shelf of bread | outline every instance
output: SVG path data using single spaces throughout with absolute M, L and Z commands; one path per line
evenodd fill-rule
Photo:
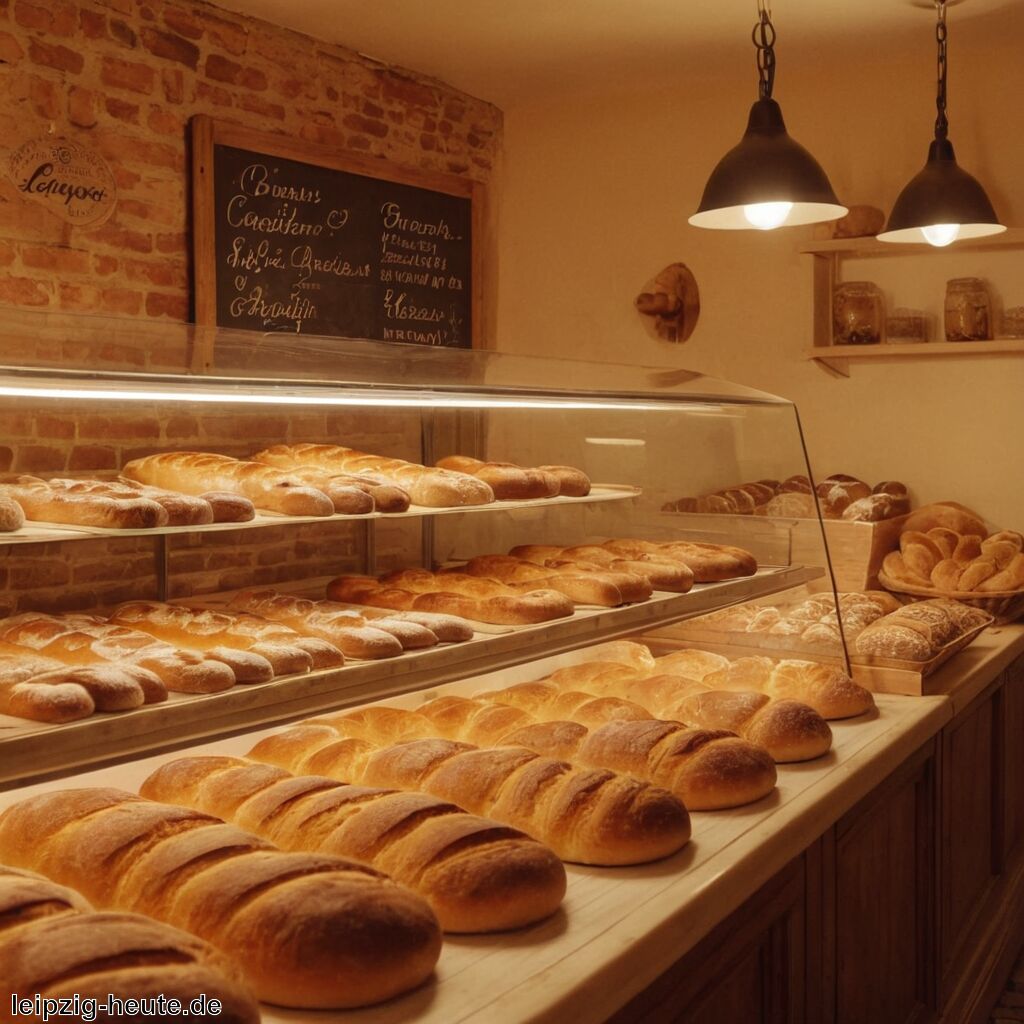
M 915 700 L 881 695 L 871 713 L 832 723 L 831 753 L 796 766 L 778 765 L 776 785 L 767 796 L 735 809 L 690 813 L 691 840 L 665 858 L 629 866 L 581 866 L 566 862 L 567 891 L 562 906 L 542 919 L 518 930 L 483 934 L 445 934 L 435 972 L 419 988 L 403 974 L 405 994 L 378 1005 L 345 1011 L 345 1020 L 357 1024 L 488 1022 L 498 1019 L 597 1024 L 663 972 L 766 881 L 950 717 L 945 698 Z M 34 796 L 71 788 L 109 787 L 135 794 L 154 771 L 176 758 L 195 755 L 243 756 L 280 728 L 239 733 L 231 737 L 0 794 L 0 811 Z M 374 703 L 414 711 L 437 696 L 468 696 L 576 669 L 600 656 L 600 647 L 587 647 Z M 264 1024 L 293 1024 L 320 1019 L 322 1013 L 262 1005 Z M 366 967 L 375 984 L 387 985 L 386 970 L 404 971 L 407 965 L 396 960 L 387 970 L 370 956 Z M 558 821 L 551 825 L 565 843 L 577 842 L 572 829 Z M 609 834 L 603 840 L 614 843 L 623 837 Z M 321 914 L 322 903 L 307 912 Z
M 291 717 L 316 710 L 417 689 L 497 667 L 517 664 L 542 656 L 700 614 L 761 595 L 770 595 L 823 577 L 821 567 L 761 565 L 753 576 L 695 585 L 686 593 L 655 592 L 647 599 L 615 608 L 577 605 L 570 615 L 533 625 L 508 626 L 473 621 L 473 639 L 405 652 L 382 660 L 347 659 L 341 667 L 315 670 L 206 694 L 170 693 L 165 701 L 115 713 L 97 713 L 58 726 L 0 714 L 0 785 L 88 764 Z M 288 593 L 317 599 L 324 596 L 327 579 L 308 580 L 287 588 Z M 228 593 L 187 600 L 187 604 L 223 609 L 232 597 Z
M 556 506 L 603 503 L 630 500 L 641 496 L 641 489 L 632 486 L 611 484 L 596 484 L 588 495 L 578 497 L 558 496 L 540 499 L 497 500 L 481 505 L 454 507 L 432 507 L 412 505 L 404 512 L 383 513 L 377 511 L 361 514 L 334 514 L 323 516 L 288 515 L 263 510 L 257 511 L 250 521 L 226 522 L 184 526 L 157 526 L 145 528 L 118 528 L 30 521 L 15 531 L 0 533 L 0 544 L 15 544 L 94 539 L 98 536 L 108 537 L 169 536 L 198 533 L 257 529 L 287 525 L 347 521 L 354 522 L 419 518 L 431 516 L 507 512 Z

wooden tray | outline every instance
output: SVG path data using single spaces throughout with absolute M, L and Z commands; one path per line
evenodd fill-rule
M 1024 613 L 1024 590 L 987 592 L 971 591 L 955 591 L 943 592 L 934 588 L 922 587 L 893 580 L 880 571 L 878 581 L 904 603 L 912 603 L 923 600 L 939 598 L 946 598 L 955 600 L 988 613 L 994 617 L 997 623 L 1004 624 L 1014 621 Z

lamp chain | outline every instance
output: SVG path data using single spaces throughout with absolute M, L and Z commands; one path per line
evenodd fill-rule
M 947 57 L 946 0 L 936 0 L 937 18 L 936 32 L 937 48 L 937 94 L 936 101 L 937 115 L 935 125 L 935 135 L 937 139 L 946 139 L 948 134 L 948 122 L 946 110 L 947 97 L 946 93 Z
M 774 46 L 776 35 L 771 19 L 771 12 L 766 0 L 757 0 L 759 20 L 755 25 L 751 36 L 757 51 L 757 63 L 759 74 L 759 95 L 761 99 L 771 99 L 775 73 L 775 61 Z

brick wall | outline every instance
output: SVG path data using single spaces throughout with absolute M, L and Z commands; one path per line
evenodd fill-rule
M 186 134 L 189 117 L 199 113 L 412 165 L 489 181 L 501 142 L 501 111 L 428 77 L 378 64 L 351 51 L 203 4 L 169 0 L 0 0 L 0 305 L 182 322 L 190 317 L 190 250 Z M 333 441 L 408 458 L 419 456 L 419 418 L 231 412 L 168 406 L 140 410 L 7 401 L 0 405 L 0 469 L 38 474 L 111 477 L 126 460 L 161 449 L 201 449 L 242 456 L 266 445 L 290 440 Z M 360 566 L 360 527 L 338 523 L 174 538 L 168 557 L 176 596 L 319 575 Z M 0 610 L 93 608 L 156 592 L 155 545 L 149 538 L 0 547 Z M 112 218 L 96 229 L 72 228 L 21 196 L 4 172 L 11 149 L 50 130 L 96 148 L 113 168 L 119 199 Z M 102 345 L 86 344 L 59 324 L 43 339 L 7 327 L 8 358 L 31 349 L 47 363 L 103 361 L 118 367 L 182 366 L 181 333 L 142 343 L 130 328 L 113 331 Z M 418 529 L 394 522 L 379 529 L 377 547 L 382 567 L 412 562 L 418 551 Z

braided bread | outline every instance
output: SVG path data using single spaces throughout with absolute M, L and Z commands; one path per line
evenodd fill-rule
M 366 867 L 341 858 L 277 851 L 267 842 L 202 813 L 152 802 L 115 789 L 56 790 L 22 800 L 0 814 L 0 861 L 31 869 L 78 890 L 97 907 L 140 912 L 199 936 L 233 960 L 261 1000 L 294 1007 L 333 1008 L 360 1006 L 386 999 L 415 987 L 429 976 L 440 953 L 440 933 L 436 919 L 423 900 Z
M 334 473 L 371 474 L 375 479 L 384 478 L 406 491 L 414 504 L 430 507 L 457 507 L 488 504 L 494 500 L 494 493 L 486 483 L 468 474 L 433 468 L 397 459 L 377 456 L 340 446 L 304 443 L 292 445 L 277 445 L 257 453 L 254 457 L 259 462 L 282 469 L 306 466 Z
M 579 769 L 523 748 L 478 749 L 468 744 L 439 739 L 414 740 L 380 748 L 362 739 L 342 738 L 330 725 L 300 725 L 262 739 L 247 756 L 299 773 L 316 773 L 357 784 L 423 792 L 519 829 L 553 849 L 560 859 L 592 864 L 615 865 L 643 863 L 673 854 L 688 841 L 691 829 L 685 805 L 664 790 L 610 771 Z
M 460 811 L 456 806 L 426 795 L 345 785 L 317 776 L 294 777 L 281 768 L 230 757 L 189 757 L 160 766 L 143 784 L 139 792 L 148 798 L 178 804 L 222 818 L 285 849 L 340 855 L 368 864 L 424 897 L 447 932 L 486 932 L 521 927 L 551 915 L 561 903 L 567 885 L 563 866 L 550 850 L 516 830 Z
M 109 994 L 125 1000 L 176 999 L 187 1008 L 201 995 L 220 1004 L 219 1011 L 190 1015 L 188 1020 L 206 1024 L 259 1024 L 259 1007 L 240 979 L 240 970 L 226 957 L 195 936 L 138 915 L 95 912 L 79 894 L 38 875 L 0 865 L 0 1005 L 10 1009 L 13 998 L 38 994 L 53 1001 L 75 996 L 105 1002 Z M 118 1013 L 108 1019 L 128 1020 Z

